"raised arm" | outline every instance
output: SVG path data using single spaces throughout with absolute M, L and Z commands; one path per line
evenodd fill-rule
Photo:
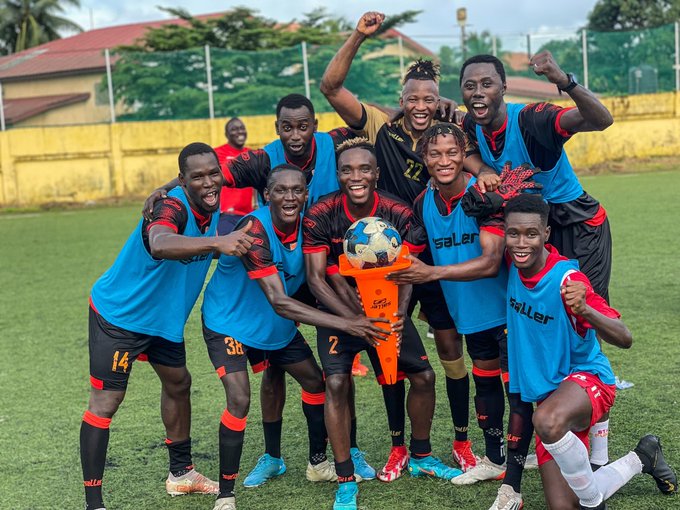
M 613 124 L 613 117 L 607 109 L 591 91 L 580 85 L 576 86 L 566 92 L 576 104 L 576 108 L 570 109 L 561 116 L 559 121 L 561 129 L 570 133 L 594 131 L 601 131 Z M 549 51 L 543 51 L 533 56 L 529 63 L 537 75 L 543 75 L 552 83 L 563 89 L 571 83 L 567 74 L 558 65 Z
M 387 338 L 387 332 L 373 323 L 378 322 L 390 322 L 386 319 L 370 319 L 364 316 L 340 317 L 318 310 L 296 300 L 286 294 L 280 277 L 279 273 L 256 279 L 272 306 L 278 315 L 293 320 L 319 327 L 334 328 L 342 330 L 354 336 L 360 337 L 370 343 L 375 344 L 374 337 Z
M 384 14 L 377 12 L 366 12 L 360 19 L 356 28 L 330 62 L 322 78 L 320 89 L 331 105 L 345 122 L 351 127 L 358 127 L 362 117 L 362 106 L 358 99 L 343 85 L 351 66 L 352 62 L 364 40 L 376 32 L 385 18 Z
M 226 236 L 200 237 L 190 237 L 179 234 L 166 225 L 153 225 L 149 231 L 149 247 L 152 256 L 159 259 L 182 260 L 188 259 L 194 256 L 214 253 L 214 252 L 237 256 L 245 254 L 252 244 L 253 238 L 247 233 L 253 223 L 249 222 L 240 229 L 233 232 Z

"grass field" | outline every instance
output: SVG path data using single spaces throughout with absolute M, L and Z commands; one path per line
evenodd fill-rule
M 0 451 L 0 509 L 81 509 L 84 502 L 78 448 L 78 431 L 88 395 L 87 298 L 92 283 L 112 262 L 139 216 L 139 205 L 122 207 L 26 214 L 0 215 Z M 667 458 L 680 469 L 680 418 L 677 387 L 680 380 L 680 237 L 678 232 L 680 172 L 656 172 L 643 174 L 605 175 L 582 178 L 586 189 L 601 200 L 609 212 L 614 236 L 614 265 L 611 296 L 636 338 L 630 352 L 606 348 L 617 374 L 635 383 L 635 387 L 620 393 L 611 418 L 610 457 L 618 457 L 634 446 L 641 435 L 651 431 L 663 436 Z M 109 510 L 138 509 L 212 509 L 210 496 L 191 496 L 172 499 L 163 491 L 168 461 L 159 413 L 159 383 L 148 365 L 136 363 L 126 399 L 112 424 L 104 491 Z M 299 388 L 289 380 L 283 450 L 288 467 L 287 474 L 261 488 L 248 490 L 237 486 L 239 510 L 263 509 L 331 509 L 334 484 L 312 485 L 304 480 L 307 445 Z M 487 483 L 459 489 L 443 481 L 404 478 L 388 486 L 376 481 L 361 484 L 360 508 L 373 510 L 430 509 L 461 509 L 486 510 L 494 499 L 498 483 Z M 186 329 L 189 368 L 193 375 L 193 420 L 194 460 L 201 471 L 215 479 L 218 467 L 217 429 L 224 402 L 223 391 L 209 361 L 200 332 L 198 313 L 194 313 Z M 385 460 L 390 443 L 378 384 L 370 377 L 357 381 L 359 442 L 376 468 Z M 661 497 L 650 477 L 638 477 L 610 500 L 610 510 L 680 509 L 680 496 Z M 432 440 L 435 454 L 450 462 L 450 416 L 441 380 Z M 252 468 L 263 447 L 258 399 L 253 397 L 241 469 L 242 475 Z M 526 510 L 545 508 L 537 471 L 527 472 L 523 489 Z M 471 433 L 477 452 L 482 452 L 482 435 L 471 422 Z M 428 350 L 436 361 L 433 343 L 425 339 Z M 255 396 L 259 386 L 258 377 L 251 377 Z M 310 328 L 304 329 L 307 338 L 314 339 Z

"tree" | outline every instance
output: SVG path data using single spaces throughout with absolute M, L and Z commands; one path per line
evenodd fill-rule
M 127 106 L 129 111 L 122 119 L 200 118 L 208 116 L 207 84 L 204 45 L 210 46 L 214 108 L 217 116 L 271 113 L 280 97 L 293 92 L 304 93 L 304 82 L 301 43 L 306 41 L 312 99 L 319 111 L 331 109 L 318 90 L 318 83 L 326 66 L 353 26 L 341 18 L 332 18 L 322 8 L 309 12 L 302 20 L 282 23 L 262 17 L 253 9 L 238 7 L 220 17 L 199 19 L 180 9 L 164 9 L 185 21 L 185 25 L 170 25 L 149 29 L 138 45 L 119 48 L 113 81 L 116 98 Z M 348 87 L 363 100 L 387 104 L 395 103 L 399 88 L 399 58 L 391 52 L 379 57 L 380 51 L 393 42 L 373 39 L 363 45 L 347 80 Z M 386 29 L 411 20 L 417 15 L 417 11 L 408 11 L 388 19 Z
M 64 12 L 64 4 L 69 4 L 76 7 L 80 7 L 80 0 L 1 0 L 0 5 L 0 51 L 7 53 L 17 52 L 60 38 L 60 30 L 81 32 L 82 28 L 75 23 L 59 15 Z
M 680 0 L 599 0 L 588 17 L 588 28 L 597 31 L 632 30 L 657 27 L 677 21 L 680 17 Z

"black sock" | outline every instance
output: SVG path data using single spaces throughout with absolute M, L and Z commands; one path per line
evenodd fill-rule
M 350 456 L 350 458 L 342 462 L 335 461 L 335 465 L 336 473 L 338 477 L 338 482 L 339 484 L 356 481 L 354 474 L 354 465 L 352 460 Z
M 490 461 L 499 465 L 505 463 L 503 423 L 504 407 L 504 399 L 503 388 L 499 370 L 483 370 L 473 366 L 473 378 L 476 390 L 475 401 L 476 412 L 479 425 L 483 432 L 485 440 L 485 452 Z
M 355 417 L 351 419 L 350 434 L 350 448 L 358 448 L 357 443 L 357 422 L 356 417 Z
M 307 422 L 309 443 L 309 460 L 311 464 L 315 465 L 326 460 L 327 434 L 324 418 L 324 411 L 325 393 L 312 394 L 302 391 L 302 408 Z
M 533 404 L 522 401 L 519 393 L 507 393 L 510 410 L 507 440 L 507 463 L 506 474 L 503 483 L 511 486 L 517 493 L 521 493 L 521 482 L 525 463 L 533 433 L 532 415 L 533 413 Z M 506 383 L 506 390 L 508 390 L 508 384 Z
M 275 458 L 281 458 L 281 449 L 282 419 L 274 422 L 262 422 L 264 434 L 265 448 L 265 453 L 266 453 Z
M 226 408 L 223 413 L 219 429 L 219 442 L 220 472 L 219 487 L 220 493 L 218 497 L 226 497 L 233 496 L 234 486 L 239 473 L 240 461 L 243 447 L 246 418 L 237 418 L 231 415 Z
M 110 432 L 109 427 L 111 419 L 99 417 L 86 410 L 81 424 L 80 435 L 80 451 L 87 510 L 104 507 L 102 493 L 102 481 Z
M 391 385 L 381 385 L 387 415 L 393 447 L 404 445 L 405 413 L 405 384 L 403 380 Z
M 411 436 L 410 444 L 410 448 L 409 446 L 411 456 L 417 458 L 421 458 L 429 456 L 432 454 L 431 447 L 430 439 L 416 439 Z
M 468 438 L 469 416 L 469 375 L 466 373 L 464 377 L 457 379 L 446 377 L 446 388 L 452 419 L 454 426 L 455 440 L 460 441 L 466 441 Z
M 168 448 L 170 468 L 169 469 L 173 476 L 178 477 L 187 473 L 193 469 L 192 455 L 191 450 L 191 438 L 181 441 L 173 442 L 166 438 L 166 444 Z

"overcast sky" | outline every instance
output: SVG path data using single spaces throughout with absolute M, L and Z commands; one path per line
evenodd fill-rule
M 467 7 L 468 29 L 479 32 L 487 30 L 506 39 L 505 47 L 518 45 L 513 35 L 542 33 L 547 34 L 573 32 L 585 24 L 588 15 L 597 0 L 571 0 L 567 2 L 539 2 L 535 0 L 477 0 L 473 1 L 431 0 L 427 2 L 419 0 L 339 0 L 334 2 L 311 0 L 284 1 L 280 0 L 222 1 L 194 0 L 190 2 L 174 0 L 81 0 L 81 9 L 69 8 L 66 15 L 86 29 L 91 28 L 91 19 L 96 29 L 107 26 L 168 18 L 166 14 L 157 9 L 156 5 L 185 7 L 193 14 L 202 14 L 227 10 L 231 7 L 246 4 L 258 9 L 264 16 L 281 21 L 289 21 L 294 18 L 302 18 L 304 13 L 325 5 L 330 13 L 355 21 L 368 9 L 382 11 L 389 15 L 410 9 L 423 11 L 416 22 L 402 27 L 402 32 L 421 41 L 426 35 L 430 40 L 429 46 L 446 43 L 451 38 L 450 44 L 458 44 L 460 32 L 456 20 L 456 8 Z

